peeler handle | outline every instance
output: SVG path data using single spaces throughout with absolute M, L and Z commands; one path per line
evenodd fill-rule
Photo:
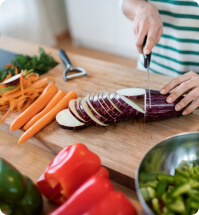
M 59 49 L 58 52 L 58 54 L 62 61 L 66 67 L 71 67 L 72 65 L 65 51 L 61 49 Z
M 147 68 L 150 64 L 151 57 L 151 53 L 147 55 L 144 54 L 144 49 L 146 44 L 147 38 L 147 36 L 145 36 L 143 46 L 143 51 L 144 63 L 144 67 Z

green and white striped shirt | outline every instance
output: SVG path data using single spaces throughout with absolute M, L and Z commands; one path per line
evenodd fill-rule
M 149 0 L 150 3 L 154 4 L 159 11 L 163 22 L 163 33 L 159 42 L 153 49 L 151 58 L 150 71 L 156 73 L 174 77 L 185 73 L 192 70 L 193 71 L 199 73 L 199 7 L 197 2 L 192 0 Z M 138 64 L 137 68 L 140 70 L 146 70 L 143 65 L 143 56 L 139 55 Z

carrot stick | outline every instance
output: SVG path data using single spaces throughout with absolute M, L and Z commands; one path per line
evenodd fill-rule
M 54 96 L 58 90 L 56 86 L 52 84 L 49 84 L 44 90 L 37 100 L 22 113 L 14 120 L 10 127 L 11 132 L 12 131 L 16 130 L 20 128 L 29 120 L 46 106 L 49 102 Z
M 58 103 L 66 94 L 64 91 L 60 90 L 59 90 L 53 98 L 44 109 L 27 122 L 25 126 L 22 128 L 25 130 L 27 130 L 42 117 L 50 111 L 51 109 L 55 107 Z
M 23 134 L 20 138 L 18 142 L 18 144 L 20 144 L 24 142 L 40 131 L 43 128 L 47 125 L 54 120 L 57 114 L 58 113 L 62 110 L 68 107 L 69 102 L 71 99 L 75 99 L 77 98 L 77 94 L 73 91 L 70 91 L 67 95 L 63 97 L 57 105 L 41 118 L 34 124 L 25 132 Z
M 31 83 L 31 87 L 42 87 L 46 86 L 48 79 L 47 77 L 44 78 L 37 81 L 32 84 Z

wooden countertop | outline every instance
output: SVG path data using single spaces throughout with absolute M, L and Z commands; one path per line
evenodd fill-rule
M 147 151 L 153 147 L 157 143 L 170 136 L 184 132 L 195 131 L 199 131 L 199 112 L 198 110 L 189 116 L 149 123 L 140 123 L 130 120 L 125 122 L 117 123 L 106 128 L 102 128 L 91 126 L 81 131 L 75 132 L 61 129 L 55 121 L 50 124 L 29 140 L 24 145 L 31 143 L 50 152 L 56 154 L 62 148 L 68 145 L 80 142 L 84 143 L 91 150 L 100 156 L 103 165 L 109 169 L 112 179 L 130 188 L 134 186 L 135 173 L 139 163 Z M 103 92 L 114 92 L 119 89 L 130 87 L 138 87 L 147 88 L 147 73 L 123 66 L 80 56 L 68 53 L 70 59 L 73 65 L 82 67 L 86 69 L 89 76 L 64 82 L 62 76 L 64 67 L 60 64 L 46 74 L 54 77 L 56 81 L 58 88 L 67 91 L 74 90 L 78 93 L 79 97 L 83 97 L 89 94 Z M 31 55 L 38 54 L 38 45 L 28 43 L 9 38 L 0 37 L 0 47 L 12 51 Z M 151 74 L 151 89 L 155 89 L 159 90 L 172 78 L 155 74 Z M 0 129 L 8 133 L 11 122 L 16 117 L 17 113 L 12 113 L 0 127 Z M 60 60 L 55 49 L 44 47 L 46 51 L 51 53 L 56 60 L 60 62 Z M 18 137 L 24 132 L 20 129 L 10 134 Z M 17 138 L 14 143 L 17 144 Z

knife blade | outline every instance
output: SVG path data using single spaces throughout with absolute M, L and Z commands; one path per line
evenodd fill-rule
M 146 43 L 147 39 L 147 35 L 144 40 L 143 47 L 143 54 L 144 62 L 144 66 L 147 70 L 148 85 L 149 99 L 149 106 L 151 109 L 151 99 L 150 84 L 150 73 L 149 69 L 151 57 L 151 53 L 147 55 L 144 54 L 144 50 Z

